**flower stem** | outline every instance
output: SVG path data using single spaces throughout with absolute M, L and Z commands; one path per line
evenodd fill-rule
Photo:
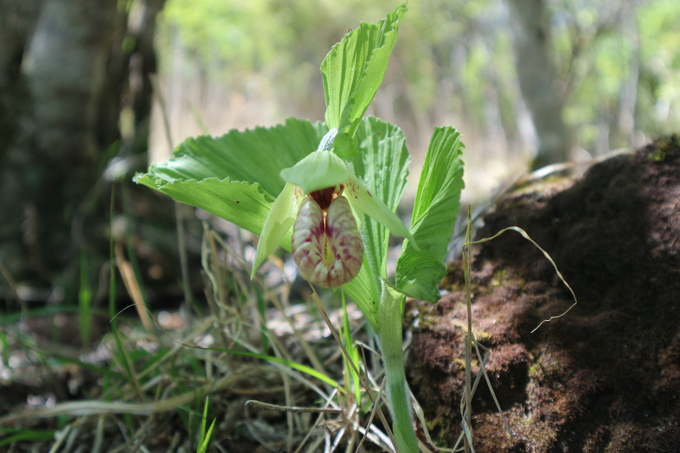
M 382 293 L 379 314 L 379 335 L 387 380 L 386 393 L 389 403 L 389 407 L 393 420 L 392 428 L 394 435 L 397 453 L 415 453 L 419 451 L 417 438 L 413 427 L 412 408 L 408 386 L 406 380 L 402 350 L 402 319 L 403 305 L 405 296 L 393 290 L 388 286 L 384 284 Z

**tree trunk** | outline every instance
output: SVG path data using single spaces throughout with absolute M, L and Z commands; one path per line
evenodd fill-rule
M 111 155 L 105 151 L 125 144 L 121 137 L 119 122 L 124 96 L 136 98 L 129 88 L 131 55 L 148 44 L 135 35 L 136 49 L 124 49 L 123 42 L 128 35 L 127 13 L 116 0 L 0 0 L 0 105 L 0 262 L 12 277 L 33 287 L 76 286 L 79 263 L 78 257 L 84 240 L 82 214 L 92 211 L 93 202 L 102 195 L 95 190 Z M 108 199 L 99 204 L 97 233 L 104 237 Z M 148 0 L 140 4 L 155 4 L 153 18 L 165 0 Z M 147 73 L 140 80 L 147 81 L 141 96 L 151 97 Z M 150 102 L 139 101 L 149 117 Z M 140 121 L 144 113 L 135 112 Z M 156 69 L 153 58 L 150 68 Z M 85 234 L 95 234 L 90 228 Z
M 562 117 L 564 103 L 557 79 L 555 66 L 550 56 L 551 52 L 548 21 L 545 0 L 508 0 L 511 17 L 516 69 L 521 91 L 530 113 L 538 141 L 536 155 L 532 167 L 537 168 L 550 163 L 568 161 L 571 144 L 570 135 Z

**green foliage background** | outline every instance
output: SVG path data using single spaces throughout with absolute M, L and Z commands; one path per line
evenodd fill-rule
M 222 109 L 234 113 L 222 120 L 223 129 L 209 133 L 221 133 L 230 128 L 282 122 L 288 116 L 298 116 L 315 121 L 323 118 L 322 80 L 317 66 L 329 48 L 347 32 L 347 27 L 362 21 L 375 21 L 398 3 L 393 1 L 269 0 L 169 0 L 162 14 L 159 41 L 164 74 L 183 72 L 185 81 L 199 82 L 201 96 L 189 95 L 186 108 L 198 116 L 211 116 L 200 105 L 215 99 L 215 90 L 239 94 L 244 104 L 258 99 L 252 111 L 236 112 L 243 105 L 223 102 Z M 512 148 L 522 147 L 522 103 L 516 80 L 507 7 L 502 0 L 412 0 L 383 85 L 373 104 L 373 113 L 402 127 L 414 152 L 423 151 L 433 125 L 454 124 L 462 132 L 469 147 L 487 158 L 495 153 L 505 160 L 527 157 Z M 620 146 L 637 145 L 655 136 L 677 130 L 680 123 L 680 29 L 677 25 L 680 3 L 676 0 L 653 0 L 638 2 L 601 2 L 593 0 L 557 0 L 549 3 L 555 60 L 560 78 L 555 88 L 566 98 L 565 120 L 574 130 L 577 144 L 596 155 Z M 633 125 L 624 116 L 625 96 L 634 96 Z

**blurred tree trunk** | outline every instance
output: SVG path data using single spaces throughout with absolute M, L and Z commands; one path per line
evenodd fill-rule
M 151 5 L 150 33 L 143 27 L 133 36 L 128 27 L 128 9 L 119 7 L 118 0 L 0 0 L 0 156 L 0 262 L 14 279 L 39 287 L 70 286 L 77 282 L 79 255 L 85 235 L 104 237 L 106 221 L 103 215 L 98 218 L 99 225 L 83 226 L 83 215 L 97 209 L 100 214 L 108 209 L 108 198 L 97 206 L 97 198 L 107 198 L 96 188 L 101 186 L 101 176 L 111 156 L 110 150 L 124 145 L 119 128 L 121 111 L 127 103 L 140 108 L 134 109 L 135 119 L 149 116 L 151 94 L 147 73 L 156 69 L 153 49 L 141 38 L 152 39 L 155 14 L 161 9 L 164 0 L 138 1 L 145 7 Z M 130 84 L 132 69 L 140 73 L 139 84 L 145 85 L 136 91 Z M 129 63 L 142 48 L 149 53 L 135 65 Z M 143 131 L 144 150 L 148 131 Z
M 637 142 L 635 135 L 638 91 L 640 75 L 640 51 L 639 32 L 636 19 L 637 5 L 633 4 L 625 8 L 622 7 L 619 13 L 620 19 L 619 23 L 621 28 L 621 33 L 630 44 L 631 48 L 628 64 L 629 71 L 623 80 L 620 94 L 617 124 L 617 137 L 615 137 L 614 147 L 621 146 L 628 146 Z
M 532 167 L 538 168 L 544 165 L 568 160 L 571 146 L 571 137 L 562 117 L 564 98 L 557 79 L 555 64 L 551 59 L 549 21 L 546 9 L 547 0 L 508 0 L 515 55 L 515 65 L 523 98 L 529 110 L 537 137 L 537 152 Z

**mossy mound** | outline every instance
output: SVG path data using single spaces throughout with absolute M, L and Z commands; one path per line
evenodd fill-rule
M 486 218 L 478 237 L 488 237 L 513 224 L 526 230 L 552 257 L 577 295 L 580 303 L 566 315 L 530 333 L 542 320 L 565 311 L 572 303 L 571 296 L 558 279 L 551 264 L 526 240 L 511 232 L 475 248 L 472 266 L 473 322 L 478 339 L 492 351 L 487 370 L 514 436 L 507 434 L 486 386 L 481 384 L 473 402 L 476 452 L 680 452 L 680 137 L 672 135 L 633 153 L 616 156 L 592 166 L 582 178 L 560 179 L 519 188 L 503 198 Z M 459 409 L 464 380 L 463 339 L 466 315 L 461 264 L 452 262 L 447 287 L 450 293 L 434 305 L 419 303 L 421 327 L 414 329 L 409 368 L 411 385 L 432 424 L 433 432 L 444 442 L 457 438 L 460 431 Z

